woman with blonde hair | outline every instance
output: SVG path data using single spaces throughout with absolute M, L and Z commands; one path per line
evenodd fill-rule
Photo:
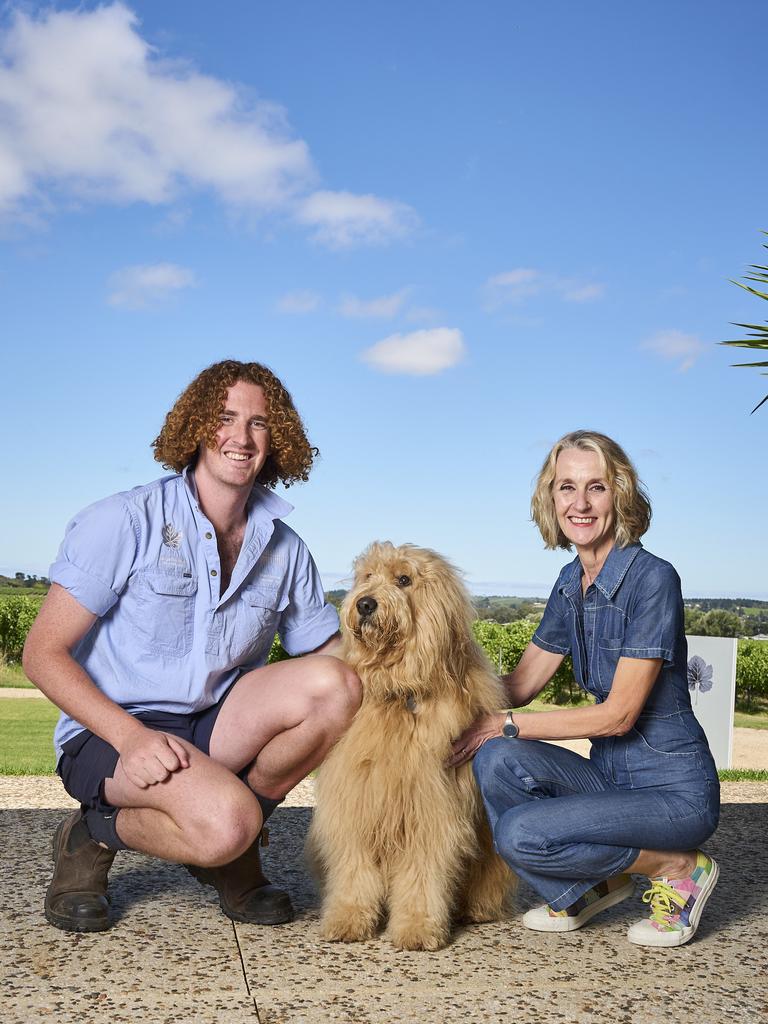
M 576 548 L 576 558 L 562 569 L 535 634 L 514 672 L 504 678 L 512 708 L 528 704 L 554 675 L 565 656 L 571 653 L 576 681 L 595 701 L 588 706 L 522 714 L 502 713 L 479 720 L 454 743 L 453 765 L 474 756 L 474 770 L 486 805 L 498 852 L 546 902 L 524 914 L 523 924 L 538 931 L 571 931 L 633 893 L 630 871 L 651 879 L 642 899 L 650 905 L 650 916 L 629 927 L 629 941 L 648 946 L 678 946 L 691 939 L 718 877 L 718 864 L 698 848 L 716 829 L 719 813 L 719 779 L 703 730 L 692 713 L 687 681 L 687 651 L 680 580 L 673 566 L 645 550 L 639 540 L 650 525 L 651 505 L 629 458 L 615 441 L 595 431 L 577 431 L 560 438 L 545 460 L 532 498 L 532 515 L 548 548 Z M 541 740 L 592 739 L 590 758 Z

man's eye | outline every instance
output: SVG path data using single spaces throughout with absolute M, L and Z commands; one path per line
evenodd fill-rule
M 268 429 L 268 425 L 265 421 L 261 420 L 254 420 L 251 424 L 252 429 L 259 431 L 262 431 Z
M 412 581 L 410 577 L 406 575 L 400 575 L 397 579 L 397 585 L 403 588 L 411 585 Z

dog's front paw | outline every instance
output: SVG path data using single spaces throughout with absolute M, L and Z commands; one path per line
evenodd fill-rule
M 373 937 L 375 933 L 378 921 L 374 915 L 359 908 L 342 907 L 335 910 L 327 911 L 323 914 L 320 924 L 320 933 L 322 938 L 328 941 L 338 941 L 349 942 L 364 941 Z
M 448 939 L 448 929 L 434 922 L 418 921 L 411 921 L 407 923 L 399 923 L 391 921 L 386 935 L 396 948 L 404 950 L 415 950 L 434 951 L 446 946 Z

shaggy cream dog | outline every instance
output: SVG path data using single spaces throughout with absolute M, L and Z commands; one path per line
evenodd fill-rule
M 363 685 L 363 703 L 347 733 L 336 744 L 319 770 L 308 850 L 323 884 L 322 936 L 330 940 L 357 941 L 373 937 L 383 916 L 388 916 L 388 936 L 397 948 L 434 950 L 446 944 L 453 918 L 477 922 L 499 919 L 512 875 L 493 850 L 490 832 L 469 764 L 447 769 L 452 742 L 480 713 L 499 710 L 504 704 L 502 688 L 471 632 L 472 606 L 453 568 L 434 551 L 376 542 L 356 560 L 354 585 L 342 607 L 346 659 L 359 675 Z

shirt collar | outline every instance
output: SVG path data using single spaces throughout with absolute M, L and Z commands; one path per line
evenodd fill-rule
M 295 507 L 257 481 L 253 486 L 246 505 L 249 521 L 254 515 L 258 518 L 273 520 L 285 518 Z M 195 506 L 198 506 L 198 497 L 194 474 L 192 467 L 188 465 L 182 470 L 182 477 L 188 491 L 193 499 Z
M 612 599 L 618 589 L 634 559 L 642 548 L 642 544 L 638 542 L 622 548 L 613 547 L 594 583 L 607 599 Z M 569 566 L 562 583 L 559 588 L 560 592 L 572 597 L 581 586 L 582 568 L 578 555 Z

